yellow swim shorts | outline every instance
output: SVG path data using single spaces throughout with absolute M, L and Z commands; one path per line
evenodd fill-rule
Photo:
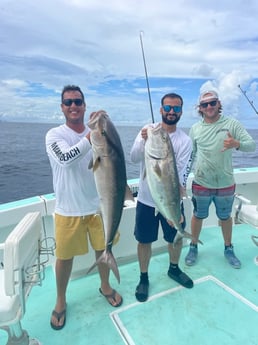
M 102 219 L 100 215 L 77 216 L 63 216 L 55 213 L 55 228 L 56 250 L 56 257 L 60 259 L 66 260 L 71 258 L 77 255 L 82 255 L 88 253 L 89 250 L 88 241 L 89 240 L 93 249 L 96 251 L 100 251 L 105 249 L 105 236 L 103 226 Z M 118 243 L 119 237 L 118 231 L 115 237 L 114 244 Z

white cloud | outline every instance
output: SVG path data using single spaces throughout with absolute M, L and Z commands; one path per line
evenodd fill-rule
M 0 97 L 1 106 L 0 115 L 5 118 L 23 116 L 27 118 L 48 120 L 60 117 L 59 106 L 59 93 L 63 86 L 68 83 L 79 84 L 86 93 L 89 106 L 97 106 L 111 109 L 117 121 L 121 118 L 120 111 L 134 121 L 139 118 L 138 113 L 144 114 L 148 103 L 139 35 L 142 29 L 145 55 L 153 96 L 154 107 L 157 112 L 161 93 L 169 89 L 178 89 L 176 84 L 155 85 L 155 80 L 166 77 L 181 78 L 196 80 L 207 79 L 218 88 L 225 103 L 224 109 L 228 109 L 237 117 L 239 112 L 239 102 L 246 101 L 236 85 L 243 85 L 254 100 L 257 96 L 258 60 L 257 53 L 258 47 L 257 24 L 258 2 L 250 0 L 247 7 L 245 0 L 231 1 L 227 0 L 209 3 L 205 0 L 179 0 L 173 4 L 168 0 L 161 0 L 157 2 L 146 0 L 111 0 L 107 2 L 100 0 L 46 0 L 42 2 L 31 0 L 15 1 L 1 0 L 0 11 L 0 40 L 1 44 L 0 61 L 0 83 L 2 91 Z M 200 90 L 198 81 L 191 94 L 183 89 L 177 90 L 186 94 L 185 103 L 191 110 Z M 149 113 L 142 117 L 143 121 L 149 119 Z M 6 96 L 12 97 L 12 103 Z

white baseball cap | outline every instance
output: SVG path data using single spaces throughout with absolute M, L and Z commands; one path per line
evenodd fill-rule
M 217 92 L 213 90 L 208 90 L 210 91 L 206 91 L 202 93 L 201 94 L 199 98 L 199 103 L 203 103 L 208 101 L 212 99 L 219 99 L 218 93 Z

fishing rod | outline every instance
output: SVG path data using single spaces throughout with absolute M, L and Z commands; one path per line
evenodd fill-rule
M 246 94 L 246 91 L 242 90 L 241 86 L 239 84 L 238 86 L 242 93 L 246 98 L 249 103 L 257 115 L 258 115 L 258 112 L 255 107 L 252 100 L 251 102 Z
M 145 72 L 145 76 L 147 85 L 149 101 L 150 105 L 151 114 L 152 118 L 152 122 L 154 123 L 155 122 L 154 119 L 152 103 L 151 98 L 150 89 L 149 85 L 147 69 L 146 64 L 144 50 L 142 37 L 143 31 L 140 31 L 140 39 L 142 54 L 144 66 Z

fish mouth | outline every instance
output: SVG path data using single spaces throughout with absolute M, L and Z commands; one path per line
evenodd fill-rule
M 153 134 L 157 134 L 163 131 L 165 131 L 163 128 L 161 123 L 160 123 L 155 127 L 150 127 L 150 129 Z
M 107 113 L 103 110 L 100 110 L 96 112 L 93 112 L 90 114 L 90 118 L 87 124 L 89 128 L 94 129 L 99 122 L 100 127 L 101 125 L 103 126 L 104 121 L 109 117 Z

